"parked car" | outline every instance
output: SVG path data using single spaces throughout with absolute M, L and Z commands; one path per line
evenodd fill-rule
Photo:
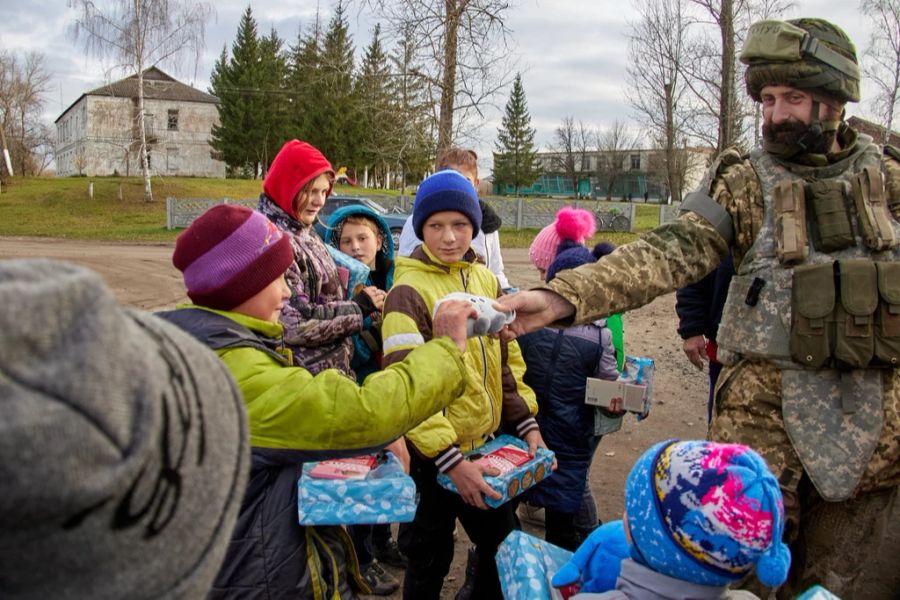
M 325 224 L 332 213 L 338 209 L 348 205 L 361 204 L 370 208 L 379 214 L 386 222 L 391 232 L 395 250 L 399 248 L 400 234 L 409 215 L 396 209 L 390 211 L 368 197 L 356 196 L 332 195 L 327 200 L 319 214 L 319 220 L 315 223 L 316 230 L 324 240 L 327 235 Z

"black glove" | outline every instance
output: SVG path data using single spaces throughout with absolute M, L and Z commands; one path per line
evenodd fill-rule
M 359 306 L 363 315 L 368 316 L 374 313 L 378 310 L 371 298 L 365 291 L 360 291 L 350 299 Z

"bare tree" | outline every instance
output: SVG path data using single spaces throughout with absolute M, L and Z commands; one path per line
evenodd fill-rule
M 14 172 L 24 175 L 40 174 L 47 165 L 52 155 L 53 139 L 51 128 L 43 122 L 41 117 L 44 105 L 44 96 L 49 90 L 50 75 L 46 68 L 44 55 L 36 52 L 27 52 L 21 57 L 2 49 L 0 53 L 0 111 L 0 146 L 9 153 Z M 0 173 L 7 172 L 5 160 L 0 157 Z
M 113 60 L 113 69 L 137 76 L 137 101 L 136 122 L 139 133 L 141 162 L 144 181 L 144 199 L 152 202 L 152 196 L 144 108 L 144 69 L 176 58 L 187 52 L 193 52 L 195 69 L 205 45 L 205 25 L 213 10 L 211 4 L 189 0 L 111 0 L 110 7 L 101 7 L 91 0 L 68 0 L 69 6 L 75 8 L 79 14 L 72 29 L 74 40 L 82 40 L 86 53 Z
M 629 35 L 629 63 L 627 67 L 628 90 L 627 95 L 639 121 L 648 129 L 651 138 L 662 148 L 666 175 L 666 187 L 674 200 L 680 201 L 682 193 L 681 184 L 683 177 L 678 173 L 680 142 L 685 136 L 685 124 L 691 117 L 689 89 L 682 75 L 685 58 L 685 35 L 689 23 L 684 0 L 650 0 L 635 3 L 640 19 L 631 25 Z
M 605 129 L 596 131 L 594 138 L 597 150 L 598 158 L 597 174 L 599 179 L 604 182 L 606 189 L 606 199 L 611 201 L 613 190 L 617 181 L 626 170 L 626 162 L 637 143 L 637 137 L 628 130 L 624 123 L 618 120 L 614 120 L 611 126 Z
M 579 130 L 575 123 L 574 117 L 566 116 L 554 133 L 554 139 L 551 145 L 551 165 L 553 170 L 562 172 L 566 178 L 572 183 L 575 196 L 577 197 L 580 166 L 579 161 Z
M 451 146 L 471 115 L 483 116 L 482 108 L 494 98 L 495 94 L 507 86 L 515 72 L 509 65 L 508 29 L 505 23 L 506 14 L 512 4 L 509 0 L 359 0 L 362 4 L 377 10 L 378 14 L 390 24 L 390 34 L 401 40 L 403 36 L 416 41 L 417 61 L 421 69 L 418 73 L 429 85 L 436 114 L 438 152 Z
M 878 117 L 883 133 L 882 143 L 888 142 L 900 101 L 900 0 L 862 0 L 860 4 L 861 13 L 869 18 L 872 24 L 872 31 L 867 49 L 864 54 L 863 71 L 866 77 L 874 84 L 875 95 L 870 101 Z

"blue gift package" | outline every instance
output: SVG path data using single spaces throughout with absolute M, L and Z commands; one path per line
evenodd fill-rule
M 487 505 L 495 508 L 500 506 L 552 474 L 551 468 L 554 458 L 554 452 L 543 448 L 538 448 L 533 459 L 505 473 L 495 476 L 484 475 L 485 481 L 503 496 L 498 500 L 486 497 L 483 499 Z M 469 459 L 485 456 L 508 445 L 512 445 L 527 452 L 528 446 L 526 442 L 518 438 L 504 434 L 490 441 L 466 455 Z M 447 474 L 440 474 L 437 478 L 438 483 L 446 489 L 457 492 L 457 488 Z
M 336 525 L 375 524 L 413 521 L 417 506 L 416 488 L 413 479 L 405 474 L 399 460 L 388 451 L 386 462 L 380 464 L 366 474 L 364 479 L 325 479 L 308 476 L 310 471 L 319 463 L 308 463 L 303 465 L 303 474 L 298 481 L 298 512 L 300 525 Z
M 558 547 L 521 531 L 516 530 L 510 533 L 500 545 L 495 556 L 504 600 L 518 600 L 549 599 L 554 597 L 555 590 L 550 582 L 554 574 L 572 558 L 572 552 Z

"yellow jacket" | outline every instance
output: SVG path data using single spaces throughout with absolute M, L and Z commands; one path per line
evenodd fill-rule
M 520 436 L 538 427 L 533 415 L 538 411 L 533 390 L 522 382 L 525 366 L 518 344 L 513 341 L 508 344 L 496 338 L 481 336 L 469 338 L 467 351 L 463 357 L 467 373 L 465 391 L 444 410 L 435 414 L 408 432 L 406 437 L 422 455 L 434 459 L 439 470 L 446 471 L 462 460 L 462 453 L 479 446 L 504 423 L 515 427 Z M 471 249 L 462 260 L 448 265 L 434 258 L 423 244 L 409 257 L 399 257 L 395 269 L 394 285 L 386 299 L 382 331 L 386 366 L 401 360 L 411 351 L 432 338 L 432 315 L 435 303 L 450 292 L 464 292 L 495 298 L 500 292 L 498 281 L 491 271 L 476 261 L 475 253 Z

